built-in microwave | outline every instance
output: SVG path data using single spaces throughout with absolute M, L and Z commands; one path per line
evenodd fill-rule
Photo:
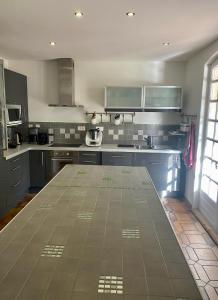
M 7 126 L 14 126 L 22 124 L 21 113 L 21 105 L 13 104 L 7 104 L 6 107 L 6 122 Z

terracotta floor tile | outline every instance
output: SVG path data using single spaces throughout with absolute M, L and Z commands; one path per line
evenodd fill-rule
M 213 287 L 218 288 L 218 281 L 210 281 L 210 285 Z
M 203 266 L 217 266 L 218 268 L 218 260 L 216 261 L 201 260 L 199 260 L 198 263 L 199 264 Z
M 194 250 L 198 258 L 198 259 L 205 260 L 215 260 L 216 262 L 217 258 L 212 249 L 196 249 Z
M 192 259 L 193 261 L 197 261 L 198 259 L 198 258 L 194 250 L 192 250 L 194 249 L 190 247 L 188 246 L 187 245 L 186 250 L 191 260 Z
M 190 215 L 191 214 L 181 213 L 177 213 L 175 214 L 178 220 L 181 221 L 179 220 L 188 221 L 190 222 L 192 219 Z
M 187 235 L 188 239 L 189 239 L 190 243 L 195 243 L 206 244 L 206 242 L 202 235 Z
M 218 267 L 216 266 L 203 266 L 204 269 L 208 275 L 210 280 L 218 280 Z
M 209 285 L 206 285 L 205 288 L 206 291 L 210 300 L 216 300 L 218 299 L 218 295 L 215 289 Z
M 206 283 L 209 281 L 209 277 L 207 273 L 203 267 L 197 263 L 195 263 L 194 267 L 200 279 Z
M 182 227 L 184 231 L 188 230 L 186 231 L 191 230 L 197 230 L 197 227 L 192 223 L 185 223 L 181 224 Z
M 218 260 L 218 247 L 216 246 L 212 248 L 214 253 L 215 253 L 215 254 Z
M 186 204 L 174 199 L 164 199 L 164 207 L 168 210 L 167 214 L 174 229 L 180 244 L 181 248 L 201 293 L 203 300 L 218 300 L 218 248 L 205 230 L 192 213 L 189 208 Z

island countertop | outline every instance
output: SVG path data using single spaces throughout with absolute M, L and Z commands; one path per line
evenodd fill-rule
M 67 165 L 0 233 L 0 299 L 17 299 L 21 300 L 30 299 L 85 299 L 90 300 L 113 299 L 131 300 L 144 299 L 148 300 L 165 299 L 171 300 L 180 299 L 196 300 L 202 299 L 161 203 L 155 191 L 149 175 L 145 168 L 139 167 L 94 166 L 82 165 Z

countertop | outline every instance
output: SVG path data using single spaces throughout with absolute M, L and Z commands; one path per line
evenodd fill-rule
M 124 152 L 145 153 L 163 153 L 176 154 L 180 154 L 181 152 L 180 150 L 168 149 L 161 150 L 147 149 L 140 149 L 125 147 L 117 147 L 117 145 L 113 144 L 104 144 L 99 147 L 90 147 L 83 145 L 79 147 L 49 147 L 49 144 L 45 145 L 23 144 L 15 148 L 4 151 L 4 158 L 7 160 L 25 152 L 32 150 L 37 150 L 58 151 L 89 151 L 110 152 Z
M 183 254 L 146 169 L 141 167 L 96 166 L 79 165 L 67 165 L 59 173 L 0 233 L 0 299 L 90 299 L 95 300 L 106 299 L 156 299 L 160 297 L 169 300 L 179 299 L 198 300 L 202 299 Z

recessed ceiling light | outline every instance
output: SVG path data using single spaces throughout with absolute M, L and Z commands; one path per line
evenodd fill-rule
M 56 44 L 56 42 L 52 41 L 49 42 L 50 46 L 55 46 Z
M 80 11 L 76 11 L 75 14 L 76 17 L 79 18 L 83 17 L 85 15 Z
M 170 46 L 170 42 L 163 42 L 162 45 L 165 46 Z
M 131 17 L 135 16 L 135 13 L 134 12 L 128 12 L 125 14 L 129 17 Z

